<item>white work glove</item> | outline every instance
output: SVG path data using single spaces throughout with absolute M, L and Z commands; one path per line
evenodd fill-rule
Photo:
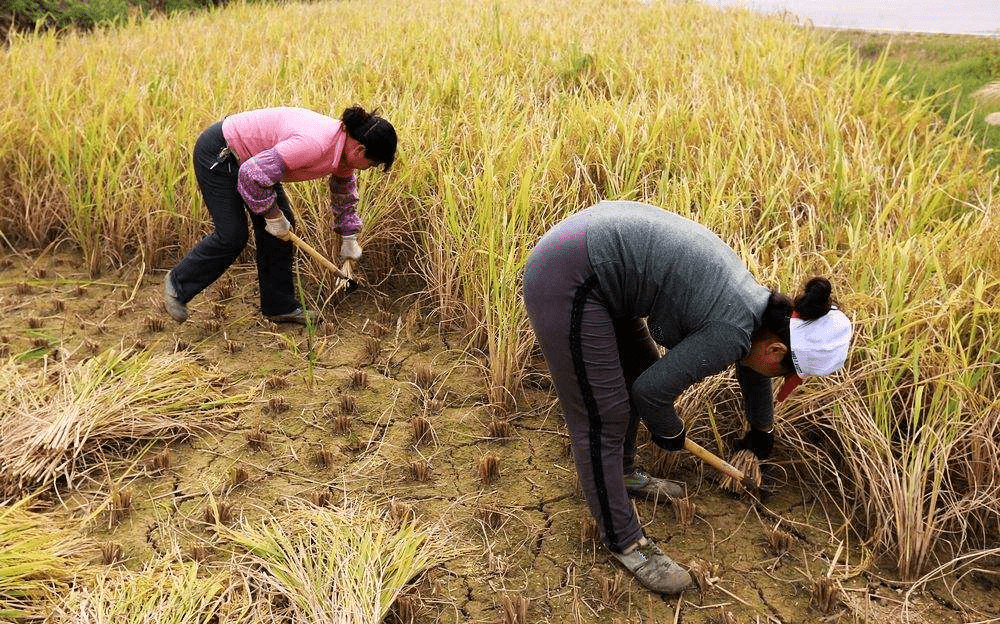
M 265 228 L 267 232 L 282 240 L 289 240 L 290 223 L 283 213 L 279 213 L 279 216 L 274 218 L 269 218 L 265 217 L 266 226 Z
M 348 236 L 343 236 L 339 255 L 341 261 L 348 260 L 358 261 L 361 257 L 362 253 L 362 249 L 356 239 L 356 235 L 350 235 Z

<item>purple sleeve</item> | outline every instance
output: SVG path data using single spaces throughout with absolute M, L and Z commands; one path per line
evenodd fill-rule
M 261 152 L 242 163 L 238 171 L 237 189 L 251 211 L 256 214 L 264 213 L 274 204 L 276 195 L 273 186 L 280 181 L 287 168 L 283 159 L 274 149 L 268 149 Z
M 356 234 L 362 227 L 362 223 L 356 211 L 359 199 L 355 176 L 343 177 L 333 174 L 330 178 L 329 183 L 331 195 L 331 205 L 334 216 L 334 229 L 339 235 L 346 236 Z

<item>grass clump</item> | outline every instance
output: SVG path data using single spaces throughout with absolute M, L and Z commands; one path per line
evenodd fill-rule
M 256 523 L 245 522 L 235 529 L 223 531 L 222 536 L 242 553 L 235 562 L 244 571 L 251 587 L 272 597 L 273 616 L 277 621 L 289 616 L 292 620 L 328 624 L 350 622 L 381 622 L 403 590 L 417 581 L 424 571 L 454 555 L 454 548 L 447 545 L 441 527 L 423 526 L 412 515 L 390 519 L 376 507 L 349 500 L 335 509 L 314 507 L 303 501 L 289 509 L 286 514 Z

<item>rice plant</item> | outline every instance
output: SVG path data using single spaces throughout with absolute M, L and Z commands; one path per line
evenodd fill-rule
M 410 475 L 411 479 L 417 482 L 426 482 L 430 480 L 431 476 L 431 468 L 428 461 L 421 459 L 411 461 L 410 466 Z
M 318 452 L 316 457 L 318 465 L 324 468 L 330 468 L 336 464 L 337 456 L 337 452 L 331 446 L 323 446 Z
M 688 570 L 700 594 L 704 595 L 707 590 L 715 583 L 719 580 L 719 573 L 718 564 L 713 564 L 703 560 L 697 559 L 692 559 L 687 566 Z
M 530 605 L 530 600 L 527 596 L 520 595 L 513 597 L 506 595 L 501 599 L 501 610 L 502 616 L 500 621 L 504 624 L 529 624 L 528 613 Z
M 363 622 L 380 623 L 402 591 L 416 581 L 425 570 L 455 554 L 439 526 L 424 526 L 411 516 L 391 521 L 374 506 L 351 500 L 335 509 L 314 507 L 304 503 L 292 507 L 284 514 L 256 523 L 244 522 L 237 528 L 224 531 L 223 537 L 239 550 L 235 565 L 245 569 L 249 582 L 262 591 L 279 599 L 273 601 L 274 617 L 325 624 Z
M 580 543 L 595 547 L 600 544 L 601 538 L 600 528 L 595 520 L 588 514 L 580 518 Z
M 341 395 L 339 402 L 339 413 L 345 415 L 351 415 L 356 413 L 357 409 L 357 401 L 355 396 L 351 395 Z
M 677 525 L 682 527 L 691 525 L 694 521 L 696 510 L 696 505 L 688 498 L 671 498 L 670 503 L 673 510 Z
M 60 519 L 51 515 L 30 512 L 26 508 L 30 500 L 23 499 L 16 503 L 0 505 L 0 619 L 13 621 L 41 617 L 48 600 L 56 601 L 68 588 L 70 582 L 83 566 L 84 558 L 97 549 Z
M 0 417 L 0 483 L 9 492 L 31 487 L 52 485 L 59 478 L 71 485 L 95 462 L 113 447 L 115 452 L 137 451 L 150 441 L 165 442 L 217 426 L 226 420 L 239 405 L 249 402 L 249 395 L 226 396 L 213 386 L 217 376 L 197 364 L 192 356 L 182 353 L 154 355 L 148 352 L 116 349 L 103 352 L 78 364 L 61 361 L 52 365 L 62 370 L 59 383 L 49 383 L 43 371 L 30 368 L 11 360 L 1 365 L 0 397 L 8 407 Z
M 246 444 L 250 449 L 257 450 L 267 449 L 269 447 L 268 438 L 268 432 L 262 425 L 258 424 L 244 433 Z
M 111 568 L 98 572 L 89 580 L 68 593 L 48 621 L 61 624 L 98 624 L 104 622 L 114 622 L 122 624 L 153 622 L 170 622 L 178 624 L 207 624 L 217 619 L 217 612 L 228 590 L 229 581 L 224 572 L 204 570 L 197 562 L 181 563 L 165 558 L 148 563 L 142 570 L 132 570 L 122 567 Z
M 502 418 L 493 418 L 487 424 L 487 433 L 489 438 L 502 442 L 512 438 L 512 427 L 509 420 Z
M 413 445 L 416 446 L 429 443 L 436 440 L 436 435 L 431 421 L 422 415 L 414 415 L 411 419 L 411 440 Z
M 207 526 L 226 525 L 232 523 L 236 515 L 231 504 L 222 500 L 217 500 L 211 496 L 202 511 L 202 520 Z

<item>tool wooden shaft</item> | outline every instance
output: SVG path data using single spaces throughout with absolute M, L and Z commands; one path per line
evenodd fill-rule
M 351 276 L 346 273 L 338 267 L 314 248 L 299 237 L 289 230 L 288 234 L 293 243 L 322 264 L 337 277 L 344 280 L 350 280 Z
M 735 479 L 737 482 L 744 483 L 746 482 L 744 473 L 726 461 L 712 453 L 689 438 L 685 438 L 685 449 L 702 460 L 707 463 L 720 472 Z

